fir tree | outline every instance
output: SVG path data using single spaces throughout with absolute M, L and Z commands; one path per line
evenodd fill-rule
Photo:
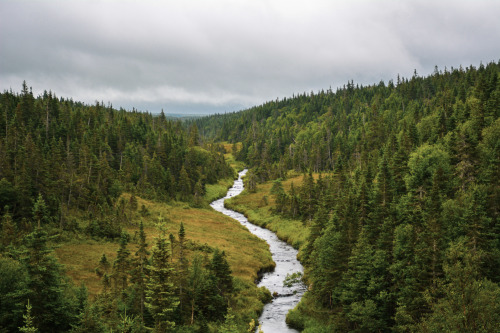
M 99 264 L 97 268 L 96 267 L 96 272 L 99 277 L 101 277 L 105 274 L 108 274 L 111 266 L 105 254 L 103 253 L 99 262 Z
M 41 194 L 39 194 L 35 203 L 34 202 L 33 211 L 33 217 L 37 223 L 37 227 L 39 228 L 41 227 L 41 223 L 44 222 L 45 223 L 49 221 L 49 215 L 47 206 Z
M 184 290 L 186 283 L 187 276 L 188 272 L 188 262 L 184 252 L 185 248 L 185 240 L 186 242 L 184 225 L 181 221 L 178 235 L 179 239 L 179 254 L 178 271 L 177 269 L 178 274 L 178 278 L 179 298 L 179 303 L 180 301 L 179 308 L 182 315 L 183 310 Z
M 134 284 L 134 289 L 136 290 L 139 313 L 141 320 L 144 320 L 144 308 L 146 293 L 146 284 L 147 278 L 146 271 L 148 263 L 148 257 L 150 253 L 147 248 L 149 246 L 146 242 L 146 233 L 145 235 L 142 219 L 139 228 L 139 241 L 138 248 L 135 254 L 134 267 L 131 274 L 131 280 Z
M 223 297 L 229 294 L 233 291 L 233 279 L 231 275 L 231 270 L 229 265 L 226 259 L 225 251 L 220 252 L 217 248 L 214 252 L 210 265 L 210 269 L 214 274 L 216 279 L 217 289 Z
M 152 250 L 151 265 L 148 266 L 148 278 L 146 286 L 146 305 L 155 320 L 155 330 L 158 332 L 167 332 L 173 329 L 175 325 L 173 318 L 173 314 L 179 303 L 178 298 L 175 293 L 175 288 L 173 283 L 174 275 L 174 270 L 170 261 L 169 244 L 163 236 L 156 238 L 156 243 Z
M 46 233 L 39 229 L 26 237 L 26 245 L 27 249 L 20 261 L 25 265 L 29 278 L 28 286 L 29 292 L 29 297 L 32 302 L 32 310 L 36 326 L 42 331 L 49 330 L 55 332 L 66 331 L 69 327 L 76 317 L 75 309 L 71 307 L 69 300 L 65 298 L 65 283 L 62 268 L 55 257 L 51 255 L 51 249 L 47 246 L 48 238 Z
M 128 234 L 122 233 L 120 240 L 120 246 L 117 253 L 117 256 L 113 264 L 113 268 L 112 279 L 114 283 L 114 291 L 118 294 L 122 292 L 127 288 L 130 268 L 130 251 L 127 247 L 128 241 Z
M 19 331 L 23 333 L 34 333 L 38 332 L 38 330 L 34 325 L 33 320 L 34 322 L 34 319 L 31 315 L 32 306 L 30 305 L 29 298 L 26 307 L 26 313 L 27 314 L 23 315 L 24 321 L 24 326 L 19 328 Z

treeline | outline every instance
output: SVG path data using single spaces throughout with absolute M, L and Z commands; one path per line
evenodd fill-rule
M 298 328 L 308 327 L 308 316 L 321 320 L 327 331 L 386 332 L 435 331 L 494 332 L 500 330 L 500 81 L 500 63 L 490 63 L 485 66 L 436 71 L 431 75 L 422 78 L 416 72 L 412 78 L 360 88 L 352 82 L 335 92 L 328 90 L 267 103 L 240 113 L 208 117 L 197 121 L 199 130 L 222 140 L 243 142 L 237 156 L 253 168 L 248 176 L 249 185 L 277 178 L 273 191 L 276 201 L 275 213 L 302 219 L 312 233 L 302 252 L 310 288 L 303 302 L 287 319 Z M 290 169 L 305 173 L 304 183 L 285 192 L 280 183 Z M 315 179 L 313 173 L 324 173 Z
M 18 230 L 28 230 L 33 218 L 42 224 L 53 223 L 63 228 L 70 226 L 66 212 L 75 209 L 87 212 L 89 219 L 99 219 L 109 215 L 121 193 L 127 191 L 152 199 L 166 201 L 173 199 L 186 201 L 200 205 L 205 189 L 205 185 L 233 175 L 233 171 L 224 159 L 224 149 L 216 145 L 203 145 L 197 130 L 193 125 L 188 131 L 180 122 L 168 121 L 163 113 L 158 116 L 136 111 L 117 110 L 98 102 L 91 106 L 57 97 L 49 91 L 35 98 L 24 82 L 20 95 L 6 90 L 0 96 L 0 215 L 11 214 Z M 37 202 L 44 205 L 34 218 L 34 207 Z M 113 221 L 100 222 L 107 225 Z M 120 231 L 113 236 L 119 237 Z

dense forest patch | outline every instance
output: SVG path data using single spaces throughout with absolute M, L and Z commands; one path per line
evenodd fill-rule
M 234 149 L 237 157 L 251 167 L 247 175 L 247 188 L 252 194 L 233 199 L 233 205 L 261 224 L 273 223 L 278 234 L 291 226 L 287 219 L 300 220 L 309 233 L 300 255 L 305 265 L 309 291 L 297 309 L 290 314 L 290 323 L 304 330 L 353 331 L 357 332 L 376 331 L 497 331 L 500 326 L 500 222 L 500 64 L 490 63 L 484 66 L 438 70 L 426 77 L 415 74 L 411 77 L 364 87 L 350 82 L 340 89 L 306 93 L 266 103 L 238 113 L 211 116 L 193 121 L 201 131 L 210 137 L 242 144 Z M 283 186 L 294 173 L 305 174 L 301 185 L 290 188 Z M 323 173 L 322 177 L 313 177 L 312 173 Z

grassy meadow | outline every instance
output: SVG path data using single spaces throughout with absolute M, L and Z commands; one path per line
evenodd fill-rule
M 207 186 L 204 208 L 193 208 L 189 204 L 180 202 L 160 203 L 147 200 L 137 197 L 138 207 L 144 206 L 146 214 L 140 210 L 127 212 L 129 223 L 123 228 L 132 238 L 128 246 L 132 258 L 138 247 L 136 242 L 140 221 L 142 220 L 150 249 L 160 232 L 171 233 L 177 240 L 181 221 L 184 225 L 186 236 L 186 252 L 189 259 L 197 254 L 201 254 L 209 259 L 214 249 L 218 248 L 225 252 L 235 278 L 236 295 L 231 305 L 236 315 L 249 321 L 257 318 L 263 307 L 262 300 L 268 299 L 267 292 L 256 287 L 255 283 L 259 271 L 272 269 L 274 265 L 267 243 L 253 235 L 244 227 L 236 221 L 210 208 L 207 203 L 224 195 L 233 182 L 230 178 L 217 184 Z M 118 241 L 114 242 L 81 238 L 60 244 L 55 251 L 56 255 L 64 266 L 68 275 L 76 286 L 85 283 L 91 297 L 99 293 L 102 287 L 100 279 L 94 271 L 104 253 L 109 262 L 113 264 L 119 246 Z M 173 257 L 174 263 L 178 258 L 177 245 L 174 241 Z M 131 194 L 125 193 L 121 196 L 128 202 Z

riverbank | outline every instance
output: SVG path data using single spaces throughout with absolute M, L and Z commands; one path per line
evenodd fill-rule
M 255 192 L 245 191 L 238 196 L 230 199 L 225 202 L 226 206 L 231 209 L 239 212 L 245 216 L 252 223 L 268 229 L 276 233 L 279 238 L 291 245 L 298 250 L 298 257 L 300 261 L 301 252 L 306 243 L 309 233 L 308 229 L 301 220 L 285 218 L 279 215 L 273 214 L 273 207 L 275 207 L 275 202 L 274 195 L 270 193 L 274 182 L 269 182 L 262 184 L 257 184 Z M 300 331 L 304 330 L 308 333 L 309 329 L 313 332 L 328 332 L 327 326 L 328 318 L 323 311 L 317 309 L 314 300 L 307 291 L 296 307 L 288 312 L 286 319 L 287 324 Z M 288 192 L 292 186 L 299 187 L 303 181 L 303 175 L 293 176 L 282 182 L 283 188 Z
M 278 238 L 276 234 L 269 230 L 250 223 L 244 215 L 224 207 L 224 202 L 226 199 L 238 197 L 243 190 L 243 182 L 241 178 L 247 172 L 245 170 L 239 173 L 239 177 L 227 194 L 225 198 L 213 202 L 211 205 L 214 209 L 236 220 L 244 226 L 253 234 L 266 241 L 269 245 L 269 249 L 272 254 L 273 261 L 276 263 L 275 269 L 271 272 L 264 274 L 258 286 L 267 288 L 275 297 L 273 301 L 265 306 L 262 314 L 259 320 L 262 326 L 263 332 L 284 332 L 293 333 L 297 331 L 287 326 L 286 321 L 286 314 L 297 305 L 302 296 L 305 291 L 305 287 L 301 282 L 292 284 L 285 284 L 284 280 L 292 273 L 298 274 L 299 276 L 303 274 L 303 267 L 297 259 L 297 250 L 288 244 Z

